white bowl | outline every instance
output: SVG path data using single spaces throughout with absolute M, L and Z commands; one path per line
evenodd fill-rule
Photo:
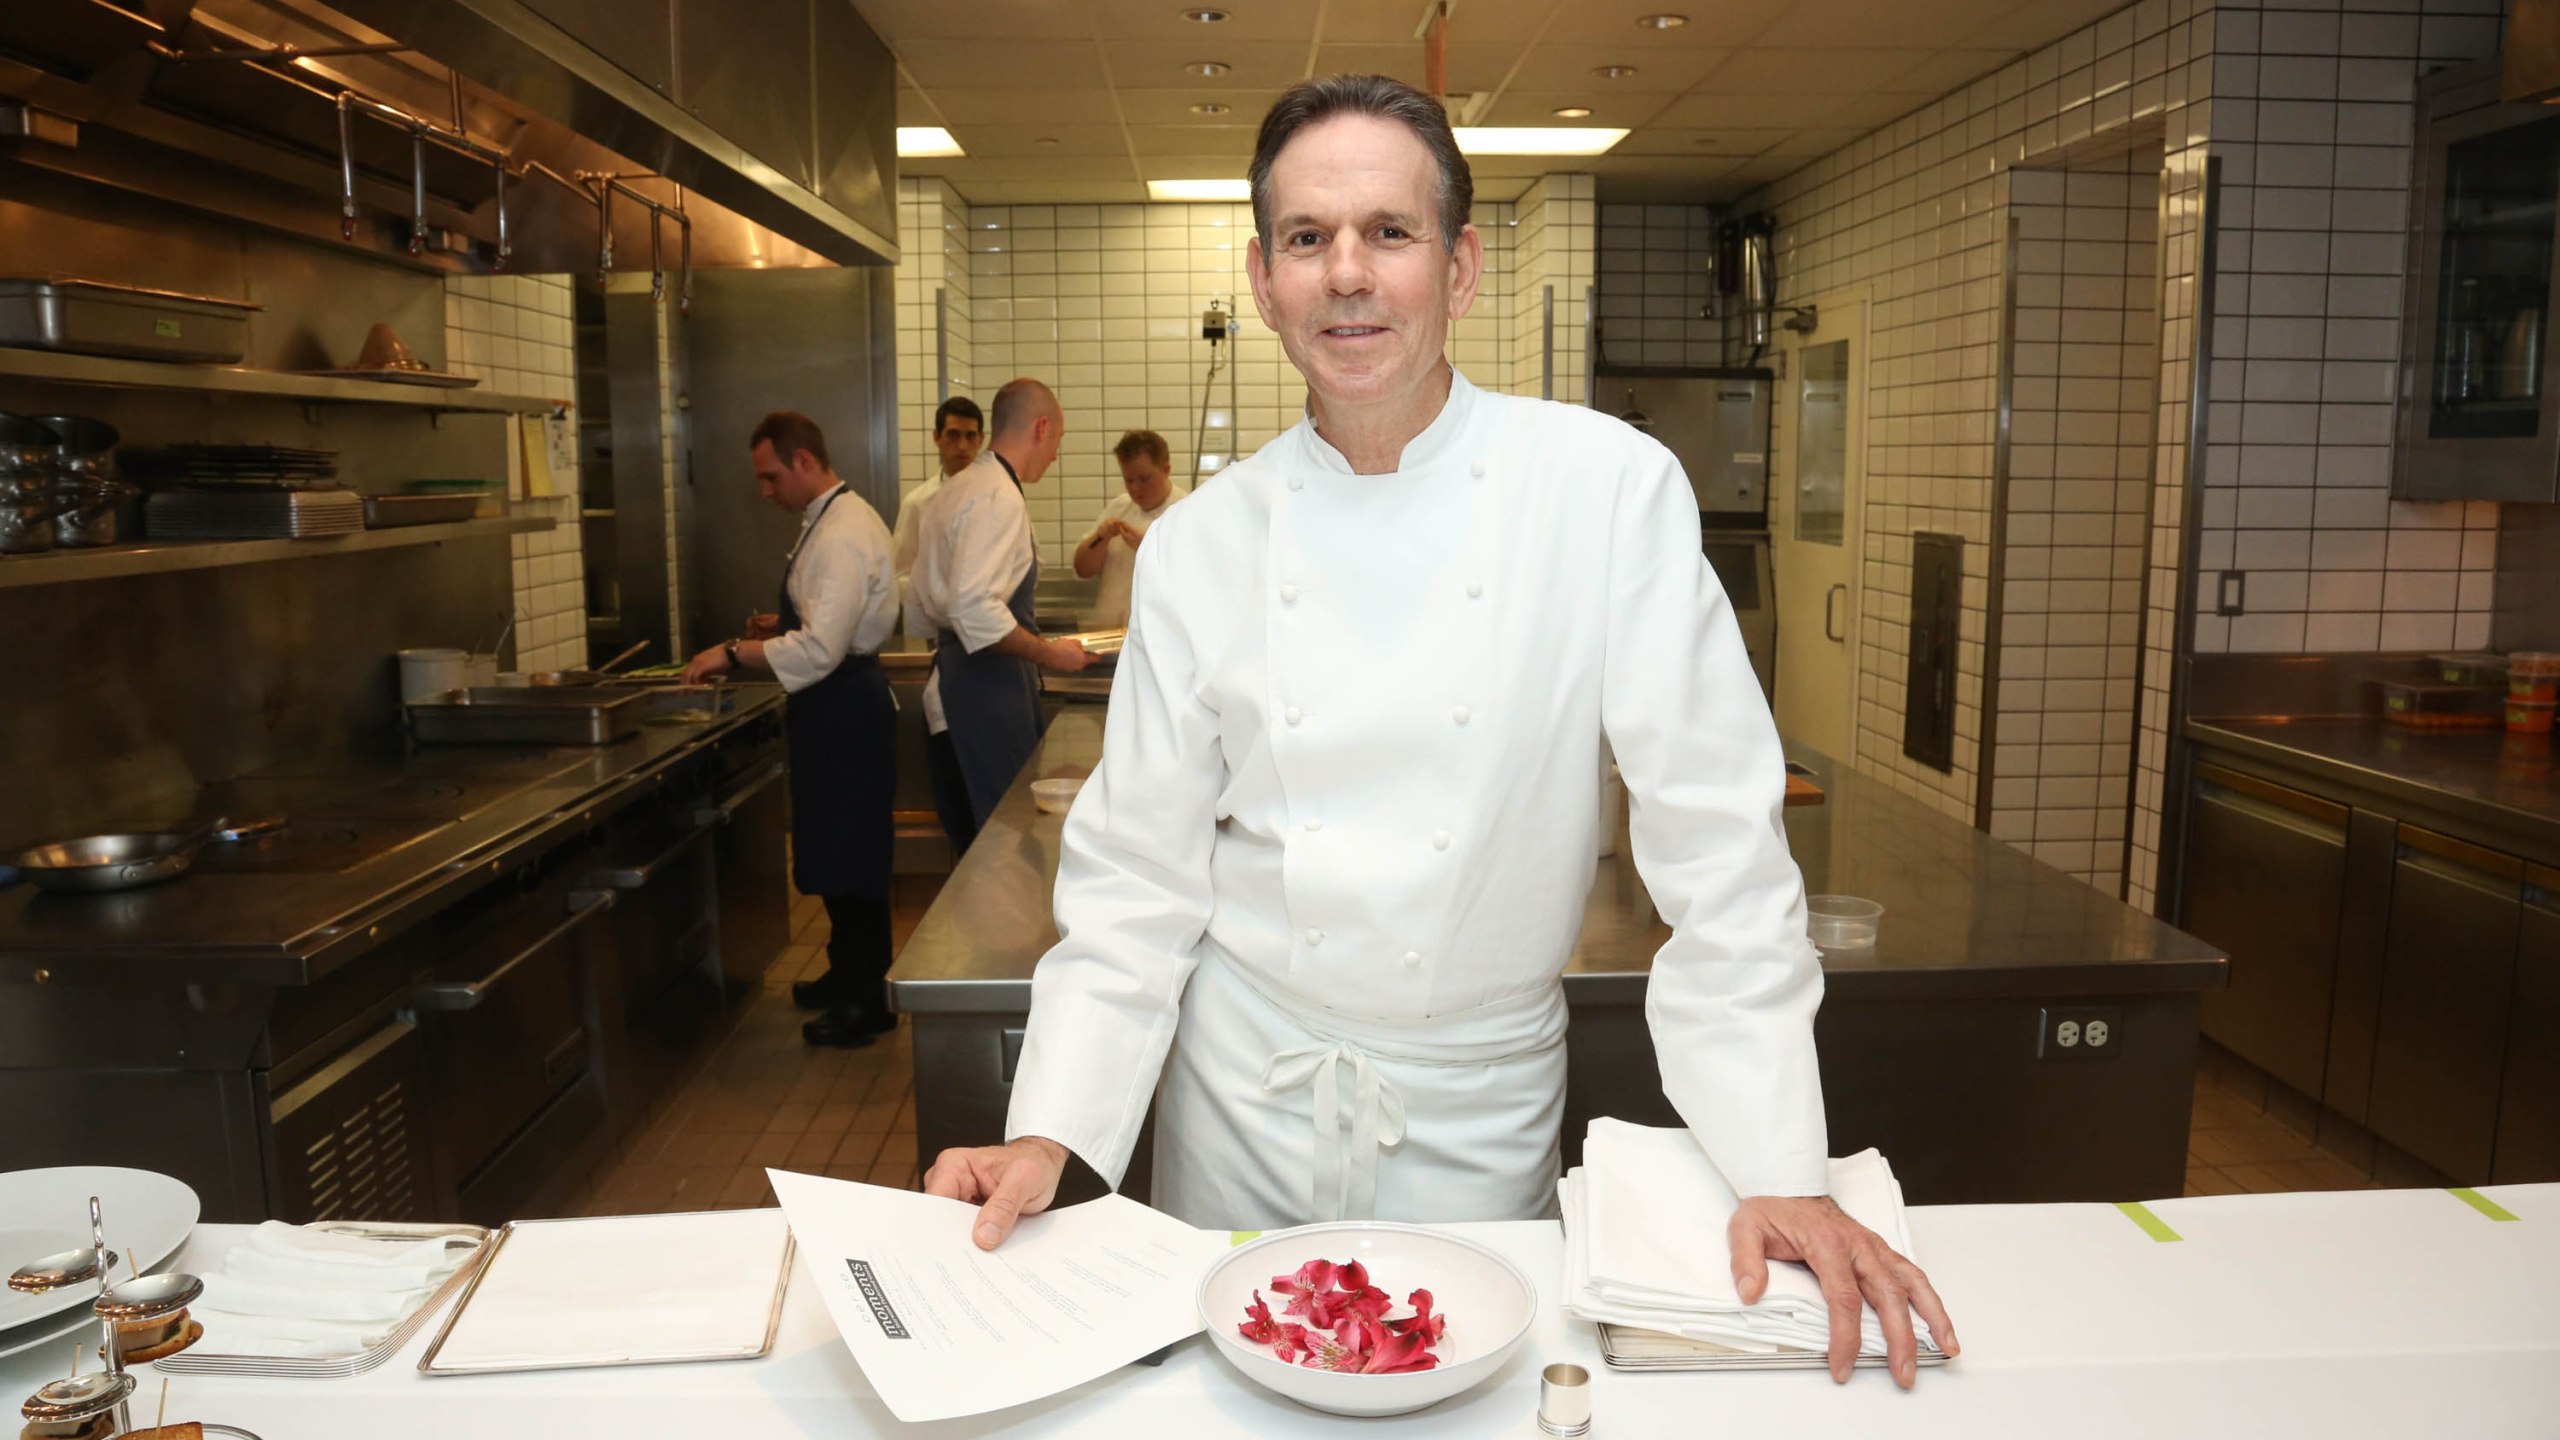
M 1030 787 L 1036 806 L 1041 813 L 1065 813 L 1084 782 L 1077 778 L 1050 778 L 1033 781 Z
M 1206 1273 L 1199 1290 L 1200 1313 L 1221 1354 L 1250 1380 L 1314 1410 L 1370 1418 L 1418 1410 L 1467 1391 L 1498 1373 L 1525 1337 L 1535 1314 L 1537 1289 L 1514 1263 L 1484 1246 L 1429 1228 L 1379 1222 L 1346 1222 L 1275 1231 L 1230 1252 Z M 1435 1312 L 1449 1316 L 1446 1335 L 1433 1350 L 1440 1363 L 1430 1370 L 1397 1374 L 1355 1374 L 1308 1368 L 1280 1360 L 1267 1348 L 1247 1341 L 1237 1332 L 1257 1288 L 1278 1318 L 1285 1300 L 1272 1292 L 1271 1277 L 1291 1275 L 1307 1261 L 1320 1258 L 1338 1263 L 1357 1259 L 1396 1302 L 1391 1314 L 1411 1313 L 1405 1297 L 1418 1288 L 1432 1291 Z

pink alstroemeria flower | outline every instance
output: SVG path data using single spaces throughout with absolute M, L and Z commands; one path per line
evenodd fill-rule
M 1307 1367 L 1353 1373 L 1404 1373 L 1435 1368 L 1438 1360 L 1430 1351 L 1445 1335 L 1446 1316 L 1433 1314 L 1431 1292 L 1417 1288 L 1408 1298 L 1416 1313 L 1391 1320 L 1386 1314 L 1393 1304 L 1384 1290 L 1370 1284 L 1367 1269 L 1357 1261 L 1335 1264 L 1320 1259 L 1307 1262 L 1294 1275 L 1273 1277 L 1272 1288 L 1289 1299 L 1284 1314 L 1307 1317 L 1306 1325 L 1275 1320 L 1258 1289 L 1238 1333 L 1250 1342 L 1270 1346 L 1277 1359 Z
M 1270 1345 L 1279 1344 L 1283 1339 L 1281 1327 L 1272 1315 L 1260 1291 L 1256 1289 L 1253 1301 L 1247 1308 L 1248 1321 L 1237 1327 L 1243 1338 L 1252 1343 Z
M 1417 1289 L 1408 1296 L 1408 1303 L 1416 1309 L 1413 1315 L 1385 1322 L 1390 1331 L 1400 1335 L 1417 1333 L 1423 1336 L 1427 1343 L 1436 1343 L 1445 1336 L 1446 1316 L 1432 1314 L 1433 1297 L 1427 1289 Z

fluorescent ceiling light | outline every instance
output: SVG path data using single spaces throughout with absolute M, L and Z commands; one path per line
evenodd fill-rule
M 1176 179 L 1147 181 L 1150 199 L 1161 201 L 1245 201 L 1251 198 L 1249 182 L 1243 179 Z
M 1472 155 L 1539 156 L 1592 156 L 1606 153 L 1630 133 L 1627 129 L 1598 127 L 1457 127 L 1454 133 L 1461 152 Z
M 897 141 L 897 155 L 901 158 L 964 158 L 966 153 L 945 127 L 929 126 L 925 127 L 898 127 L 896 131 Z

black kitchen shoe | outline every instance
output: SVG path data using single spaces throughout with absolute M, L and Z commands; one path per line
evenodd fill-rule
M 849 1049 L 865 1048 L 874 1043 L 881 1032 L 877 1019 L 858 1007 L 839 1007 L 829 1009 L 804 1023 L 802 1029 L 804 1041 L 813 1046 Z

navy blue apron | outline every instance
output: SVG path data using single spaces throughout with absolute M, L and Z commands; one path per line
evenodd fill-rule
M 940 631 L 933 659 L 945 720 L 977 824 L 983 826 L 1000 798 L 1030 759 L 1046 726 L 1039 695 L 1038 667 L 1032 662 L 1000 654 L 991 646 L 972 655 L 955 632 L 946 626 Z M 1037 634 L 1035 595 L 1040 566 L 1036 555 L 1007 604 L 1018 626 Z M 997 459 L 1012 477 L 1012 467 L 999 455 Z
M 824 679 L 787 697 L 785 721 L 790 760 L 794 882 L 801 894 L 886 898 L 892 869 L 893 799 L 896 782 L 896 705 L 877 656 L 847 653 Z M 829 496 L 787 561 L 778 609 L 779 627 L 784 634 L 804 628 L 788 586 L 800 552 L 836 496 Z

